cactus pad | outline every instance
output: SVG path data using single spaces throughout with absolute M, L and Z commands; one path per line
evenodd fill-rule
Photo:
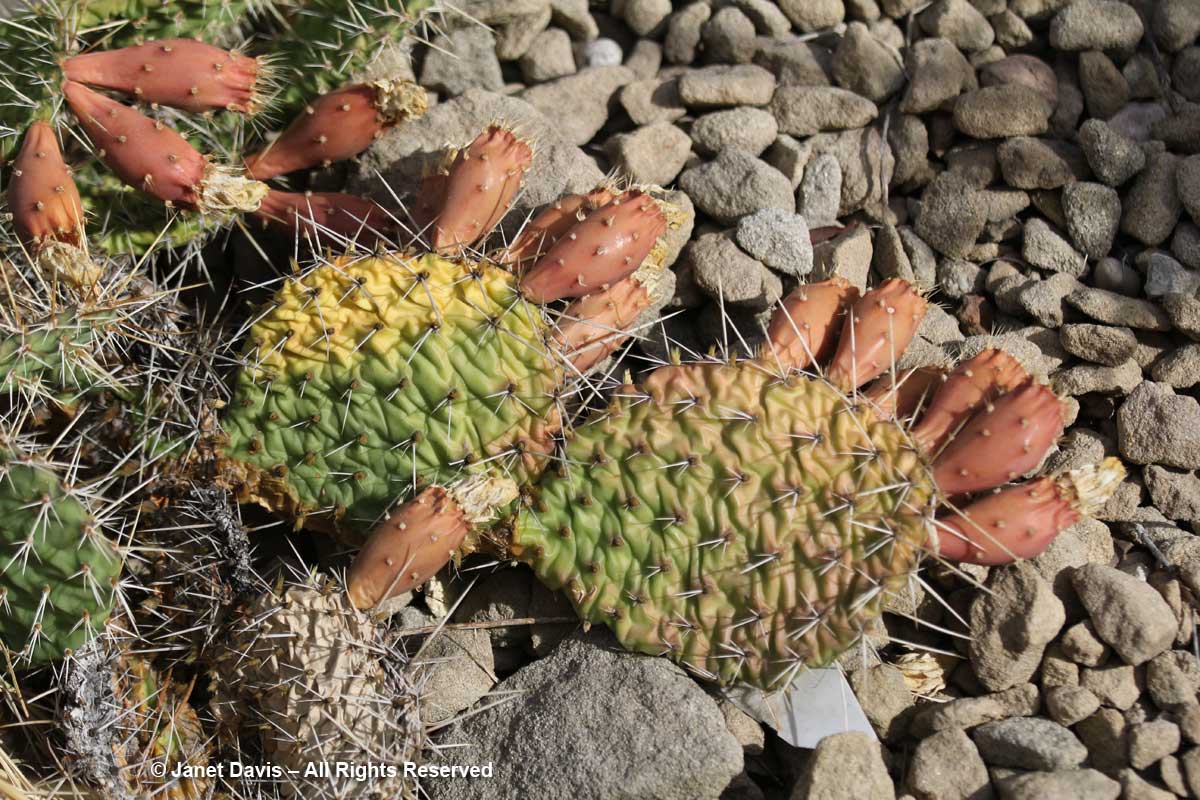
M 449 481 L 470 466 L 483 460 L 524 480 L 557 427 L 556 392 L 561 371 L 544 346 L 545 327 L 540 310 L 521 299 L 513 276 L 497 267 L 471 261 L 399 254 L 361 258 L 347 257 L 288 281 L 278 292 L 272 306 L 253 326 L 225 426 L 230 440 L 226 455 L 246 470 L 248 492 L 265 505 L 297 515 L 321 513 L 346 521 L 345 530 L 370 523 L 425 483 Z
M 640 388 L 619 388 L 605 416 L 574 431 L 562 462 L 573 466 L 545 473 L 531 507 L 520 515 L 513 547 L 551 588 L 564 588 L 584 620 L 607 623 L 627 647 L 647 653 L 670 655 L 708 677 L 727 681 L 739 678 L 768 688 L 785 683 L 797 670 L 830 662 L 858 640 L 868 622 L 879 614 L 886 590 L 900 588 L 916 566 L 937 495 L 927 467 L 901 426 L 878 418 L 865 402 L 857 405 L 826 382 L 798 375 L 782 378 L 754 362 L 730 365 L 713 363 L 661 368 Z
M 122 560 L 113 544 L 102 535 L 98 521 L 83 498 L 65 487 L 50 468 L 35 463 L 5 459 L 0 462 L 0 536 L 3 540 L 3 555 L 0 559 L 0 645 L 13 653 L 14 662 L 40 664 L 61 658 L 65 651 L 77 649 L 95 635 L 113 610 Z

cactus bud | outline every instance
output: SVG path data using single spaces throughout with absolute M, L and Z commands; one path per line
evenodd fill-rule
M 489 232 L 504 216 L 522 183 L 524 174 L 532 162 L 533 152 L 530 145 L 505 128 L 493 124 L 457 155 L 449 168 L 442 207 L 434 224 L 432 243 L 436 250 L 444 252 L 473 244 Z
M 928 452 L 935 453 L 955 430 L 983 405 L 1012 390 L 1029 380 L 1029 376 L 1014 358 L 1000 350 L 988 349 L 965 361 L 953 370 L 942 387 L 934 396 L 921 420 L 913 429 L 914 439 Z
M 7 191 L 7 198 L 15 229 L 22 243 L 36 251 L 44 241 L 53 240 L 80 247 L 83 236 L 84 215 L 77 187 L 63 158 L 54 130 L 44 120 L 32 123 L 26 134 L 22 147 L 13 164 L 12 176 Z
M 323 236 L 334 235 L 368 245 L 385 238 L 395 224 L 386 210 L 372 201 L 345 193 L 321 192 L 291 193 L 270 189 L 254 216 L 278 229 L 298 233 L 307 239 L 319 239 Z
M 606 187 L 600 187 L 587 194 L 567 195 L 542 211 L 524 227 L 513 242 L 498 257 L 498 263 L 510 266 L 536 260 L 575 225 L 592 212 L 610 202 L 614 196 L 612 190 Z
M 827 372 L 828 379 L 836 385 L 846 389 L 862 385 L 889 370 L 911 341 L 927 309 L 926 303 L 907 282 L 896 279 L 890 279 L 874 289 L 869 291 L 853 305 L 843 325 L 837 352 Z
M 819 283 L 799 286 L 784 298 L 780 307 L 773 313 L 768 329 L 768 339 L 771 352 L 767 356 L 768 360 L 775 358 L 786 368 L 803 369 L 814 363 L 826 360 L 836 346 L 838 333 L 847 309 L 859 296 L 858 289 L 842 278 L 836 277 Z

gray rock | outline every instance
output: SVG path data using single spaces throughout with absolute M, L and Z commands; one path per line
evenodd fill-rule
M 589 12 L 587 0 L 551 0 L 552 20 L 555 25 L 567 31 L 574 40 L 589 41 L 595 39 L 599 34 L 597 24 Z
M 818 743 L 791 796 L 792 800 L 852 800 L 895 800 L 895 791 L 883 760 L 880 744 L 867 734 L 858 731 L 828 735 Z
M 423 665 L 422 700 L 422 720 L 428 723 L 442 722 L 469 708 L 490 691 L 496 682 L 492 643 L 486 630 L 454 630 L 440 632 L 425 646 L 418 663 Z
M 1131 766 L 1139 770 L 1149 768 L 1163 758 L 1176 752 L 1180 745 L 1181 737 L 1179 727 L 1174 723 L 1163 719 L 1133 725 L 1129 730 L 1129 757 Z
M 924 123 L 920 118 L 912 114 L 902 114 L 893 118 L 888 128 L 887 139 L 895 154 L 896 164 L 893 176 L 893 182 L 898 185 L 913 182 L 918 184 L 923 183 L 933 174 L 928 160 L 929 148 L 928 132 Z
M 999 138 L 1017 136 L 1034 136 L 1047 132 L 1052 106 L 1040 93 L 1023 85 L 1008 84 L 984 87 L 964 94 L 955 103 L 953 115 L 955 127 L 966 135 L 979 139 Z
M 1063 634 L 1060 641 L 1061 652 L 1074 662 L 1084 666 L 1093 667 L 1100 665 L 1109 653 L 1108 647 L 1096 635 L 1094 630 L 1089 621 L 1085 620 L 1069 627 Z
M 1079 149 L 1067 142 L 1024 136 L 1017 136 L 1000 143 L 997 149 L 997 157 L 1005 182 L 1012 187 L 1022 189 L 1055 189 L 1085 177 L 1088 168 Z
M 496 55 L 496 41 L 491 31 L 481 26 L 470 26 L 452 30 L 448 33 L 437 37 L 425 58 L 421 75 L 421 84 L 444 95 L 458 95 L 473 87 L 495 91 L 500 89 L 504 83 L 499 61 Z
M 782 286 L 778 278 L 771 274 L 763 264 L 740 250 L 729 235 L 722 233 L 710 233 L 699 236 L 685 248 L 684 257 L 692 267 L 694 280 L 700 289 L 713 298 L 720 298 L 728 305 L 763 311 L 779 300 L 782 293 Z
M 1193 653 L 1180 650 L 1171 650 L 1158 655 L 1148 663 L 1146 673 L 1146 689 L 1156 705 L 1163 710 L 1178 712 L 1195 707 L 1200 686 L 1200 668 Z M 1197 738 L 1193 734 L 1192 741 Z
M 1144 290 L 1148 297 L 1157 298 L 1171 294 L 1193 295 L 1200 287 L 1200 273 L 1186 269 L 1177 261 L 1161 251 L 1144 251 L 1138 257 L 1137 262 L 1139 267 L 1146 275 Z
M 907 51 L 906 66 L 910 79 L 900 106 L 902 112 L 917 114 L 930 112 L 936 110 L 965 91 L 975 90 L 978 86 L 974 70 L 962 53 L 951 41 L 941 38 L 927 38 L 917 42 Z
M 1123 200 L 1124 210 L 1121 223 L 1121 231 L 1137 239 L 1147 246 L 1157 246 L 1167 239 L 1176 225 L 1182 211 L 1181 199 L 1175 189 L 1176 173 L 1180 160 L 1178 156 L 1165 152 L 1159 152 L 1150 156 L 1146 167 L 1138 175 L 1133 185 Z
M 529 88 L 520 93 L 519 97 L 556 121 L 561 139 L 582 146 L 589 142 L 608 120 L 610 103 L 621 88 L 636 79 L 634 73 L 625 66 L 610 66 L 592 67 L 575 74 Z
M 905 80 L 901 57 L 896 51 L 876 38 L 862 22 L 852 22 L 847 27 L 835 52 L 832 65 L 832 75 L 838 85 L 876 103 L 882 102 L 903 87 Z
M 753 64 L 730 66 L 718 65 L 685 72 L 679 78 L 679 96 L 688 108 L 706 108 L 744 105 L 765 106 L 770 102 L 775 90 L 775 78 L 768 70 Z
M 1146 381 L 1133 391 L 1118 411 L 1117 418 L 1118 441 L 1122 455 L 1136 464 L 1159 464 L 1189 469 L 1200 468 L 1200 404 L 1194 398 L 1175 394 L 1170 387 Z
M 1200 523 L 1200 479 L 1194 473 L 1177 471 L 1149 464 L 1143 471 L 1143 477 L 1155 506 L 1169 519 Z
M 713 155 L 727 148 L 737 148 L 758 157 L 777 139 L 778 127 L 774 116 L 766 110 L 752 107 L 740 107 L 711 113 L 698 117 L 691 126 L 690 135 L 698 151 L 706 155 Z
M 691 141 L 687 134 L 669 122 L 660 122 L 640 128 L 630 133 L 616 135 L 607 142 L 605 148 L 614 166 L 637 182 L 666 186 L 672 182 L 683 168 L 691 152 Z
M 908 768 L 907 787 L 918 800 L 989 800 L 994 796 L 986 767 L 974 742 L 962 730 L 951 729 L 939 732 L 921 741 L 913 752 Z
M 1137 271 L 1115 258 L 1107 257 L 1099 260 L 1093 270 L 1092 278 L 1097 288 L 1129 296 L 1135 296 L 1140 293 L 1142 285 L 1141 277 Z
M 522 75 L 527 83 L 539 83 L 573 74 L 577 70 L 569 35 L 563 29 L 551 28 L 540 33 L 525 54 L 519 58 L 519 65 Z
M 666 18 L 672 13 L 672 3 L 668 0 L 627 0 L 623 4 L 623 19 L 632 31 L 640 37 L 650 36 L 665 27 Z
M 636 125 L 647 125 L 658 122 L 671 122 L 684 116 L 687 112 L 678 94 L 678 81 L 674 78 L 655 78 L 646 80 L 636 80 L 622 87 L 619 94 L 619 103 Z
M 1108 185 L 1115 187 L 1124 183 L 1142 170 L 1146 162 L 1146 156 L 1136 142 L 1115 130 L 1103 120 L 1089 119 L 1079 128 L 1078 141 L 1091 169 L 1099 179 Z
M 803 178 L 797 195 L 799 212 L 813 228 L 836 224 L 841 201 L 842 175 L 840 162 L 832 153 L 821 153 L 810 159 L 804 169 Z
M 1175 329 L 1193 339 L 1200 339 L 1200 300 L 1190 295 L 1176 294 L 1168 294 L 1158 299 L 1170 323 Z
M 795 202 L 790 183 L 783 174 L 751 155 L 739 150 L 726 150 L 721 152 L 715 160 L 688 169 L 679 177 L 679 185 L 702 211 L 722 224 L 732 224 L 745 215 L 764 208 L 772 208 L 795 211 Z
M 957 259 L 943 259 L 937 266 L 937 282 L 943 293 L 954 299 L 958 299 L 968 294 L 976 294 L 983 290 L 985 274 L 980 267 L 968 261 Z
M 779 4 L 780 8 L 797 29 L 805 33 L 831 28 L 843 20 L 845 11 L 842 0 L 780 0 Z
M 533 46 L 539 35 L 546 30 L 552 18 L 552 10 L 547 0 L 540 7 L 518 17 L 496 28 L 496 56 L 502 61 L 516 61 L 526 54 Z
M 918 16 L 921 27 L 928 35 L 948 39 L 961 50 L 968 52 L 983 50 L 991 46 L 994 40 L 994 32 L 983 15 L 965 0 L 938 0 Z
M 1176 226 L 1171 245 L 1171 252 L 1180 262 L 1193 269 L 1200 269 L 1200 228 L 1188 222 L 1182 222 Z
M 1076 686 L 1054 686 L 1045 691 L 1045 702 L 1049 715 L 1061 725 L 1069 727 L 1090 716 L 1100 708 L 1100 699 L 1088 689 Z
M 1131 358 L 1137 346 L 1137 339 L 1130 328 L 1087 324 L 1064 325 L 1059 333 L 1064 348 L 1070 353 L 1085 360 L 1108 366 L 1117 366 Z
M 1148 782 L 1131 769 L 1124 769 L 1117 775 L 1121 785 L 1123 800 L 1175 800 L 1175 795 L 1169 791 L 1158 787 Z
M 1093 118 L 1106 119 L 1113 116 L 1130 101 L 1131 90 L 1127 81 L 1119 69 L 1104 53 L 1096 51 L 1087 51 L 1079 54 L 1079 80 L 1088 113 Z
M 712 12 L 710 5 L 706 2 L 693 2 L 670 16 L 664 44 L 664 55 L 669 62 L 675 64 L 691 64 L 695 59 L 697 49 L 701 41 L 702 29 Z
M 736 241 L 741 248 L 771 269 L 800 278 L 811 272 L 813 265 L 813 249 L 807 224 L 802 216 L 779 209 L 763 209 L 741 218 L 736 229 Z
M 607 635 L 600 637 L 571 637 L 550 655 L 519 670 L 500 684 L 496 691 L 520 695 L 520 703 L 501 703 L 452 725 L 443 735 L 442 744 L 462 743 L 462 747 L 444 747 L 441 757 L 447 763 L 495 764 L 496 777 L 491 780 L 456 778 L 425 782 L 424 787 L 433 800 L 504 798 L 512 797 L 569 798 L 661 797 L 670 800 L 717 799 L 726 785 L 744 768 L 741 744 L 727 730 L 717 704 L 681 670 L 667 660 L 628 653 Z
M 791 33 L 791 22 L 775 3 L 770 0 L 731 0 L 731 4 L 739 9 L 751 20 L 757 33 L 762 36 L 782 39 Z
M 638 80 L 649 80 L 656 77 L 662 65 L 663 54 L 661 45 L 657 42 L 647 39 L 642 39 L 637 41 L 626 58 L 624 65 L 636 74 Z
M 828 49 L 814 42 L 797 41 L 793 39 L 760 39 L 758 51 L 754 58 L 754 62 L 772 72 L 780 85 L 786 84 L 801 85 L 830 85 L 833 55 Z
M 1171 322 L 1165 311 L 1157 305 L 1148 301 L 1119 295 L 1105 290 L 1086 287 L 1082 287 L 1067 297 L 1067 302 L 1086 315 L 1098 321 L 1116 325 L 1124 325 L 1138 330 L 1161 331 L 1171 330 Z
M 1127 723 L 1121 712 L 1111 708 L 1102 708 L 1094 714 L 1076 725 L 1074 731 L 1088 748 L 1091 766 L 1112 776 L 1128 765 L 1128 748 Z
M 1027 221 L 1024 230 L 1022 253 L 1025 260 L 1033 266 L 1049 271 L 1063 273 L 1077 278 L 1082 276 L 1086 270 L 1086 261 L 1083 255 L 1077 252 L 1068 241 L 1053 229 L 1043 219 L 1034 217 Z
M 1081 285 L 1074 277 L 1063 273 L 1056 273 L 1044 280 L 1036 281 L 1029 281 L 1017 291 L 1017 302 L 1021 310 L 1048 328 L 1057 328 L 1063 325 L 1067 309 L 1065 299 Z
M 1188 0 L 1162 0 L 1154 5 L 1151 27 L 1157 46 L 1166 52 L 1174 53 L 1195 42 L 1200 32 L 1200 11 Z
M 1055 391 L 1065 396 L 1079 396 L 1092 393 L 1125 395 L 1134 389 L 1142 380 L 1141 368 L 1133 358 L 1117 366 L 1082 365 L 1060 371 L 1053 376 L 1052 385 Z
M 777 122 L 781 132 L 794 136 L 806 136 L 821 132 L 864 127 L 878 115 L 878 107 L 869 100 L 854 93 L 838 87 L 785 85 L 776 89 L 769 107 Z
M 1120 198 L 1115 190 L 1102 184 L 1087 182 L 1078 182 L 1064 188 L 1062 195 L 1062 204 L 1068 230 L 1076 246 L 1092 259 L 1099 259 L 1109 254 L 1120 224 L 1121 214 Z
M 590 68 L 616 67 L 622 64 L 624 54 L 620 44 L 611 38 L 599 38 L 588 42 L 582 46 L 580 60 L 583 66 Z
M 1140 694 L 1139 682 L 1134 667 L 1129 665 L 1116 663 L 1098 667 L 1081 669 L 1080 685 L 1096 694 L 1104 705 L 1123 711 L 1127 710 L 1136 703 Z
M 1164 106 L 1154 103 L 1130 103 L 1118 113 L 1108 120 L 1109 126 L 1119 133 L 1139 143 L 1147 143 L 1151 140 L 1154 128 L 1159 122 L 1167 118 L 1167 111 Z
M 1200 344 L 1189 344 L 1167 352 L 1153 364 L 1150 373 L 1152 380 L 1168 385 L 1176 389 L 1188 389 L 1200 382 Z
M 870 232 L 864 227 L 859 226 L 850 229 L 814 247 L 814 265 L 812 276 L 814 280 L 824 280 L 834 277 L 842 277 L 865 292 L 873 256 L 873 247 Z
M 971 251 L 986 224 L 987 208 L 986 199 L 978 189 L 956 173 L 943 172 L 925 190 L 915 224 L 915 230 L 932 248 L 950 258 L 965 258 Z
M 972 664 L 981 684 L 992 691 L 1007 689 L 1030 679 L 1036 672 L 1046 645 L 1055 637 L 1065 620 L 1063 604 L 1055 595 L 1052 588 L 1031 566 L 1019 564 L 995 571 L 989 582 L 990 593 L 978 595 L 970 607 L 970 625 L 972 638 L 969 649 Z
M 1052 105 L 1058 102 L 1058 81 L 1052 68 L 1043 60 L 1029 54 L 1017 54 L 1008 56 L 980 67 L 979 82 L 984 86 L 1011 84 L 1023 85 L 1038 92 Z
M 1117 800 L 1121 792 L 1121 785 L 1095 769 L 1077 769 L 1051 772 L 1030 772 L 1011 775 L 997 781 L 997 787 L 1001 800 L 1096 800 Z
M 1089 616 L 1098 636 L 1110 645 L 1126 663 L 1135 666 L 1149 660 L 1168 648 L 1174 640 L 1176 625 L 1172 612 L 1164 599 L 1149 585 L 1128 574 L 1107 566 L 1090 564 L 1077 570 L 1072 577 L 1074 587 Z
M 1008 51 L 1023 48 L 1030 44 L 1034 41 L 1034 35 L 1028 24 L 1020 17 L 1010 10 L 1006 10 L 988 19 L 995 32 L 996 44 Z
M 812 156 L 811 149 L 807 142 L 803 144 L 794 138 L 785 134 L 780 134 L 762 157 L 765 161 L 785 175 L 794 189 L 799 187 L 803 177 L 804 171 Z
M 702 37 L 706 58 L 711 61 L 721 63 L 749 63 L 757 50 L 754 23 L 739 8 L 727 6 L 718 10 L 702 27 Z
M 907 727 L 906 711 L 914 705 L 914 697 L 908 689 L 903 674 L 894 666 L 885 663 L 849 672 L 848 678 L 855 695 L 867 718 L 879 737 L 886 741 L 896 740 L 902 735 Z
M 1144 31 L 1141 19 L 1131 6 L 1112 0 L 1077 0 L 1058 13 L 1051 22 L 1049 34 L 1050 43 L 1057 50 L 1093 50 L 1132 49 L 1142 37 Z
M 1014 718 L 986 723 L 974 730 L 973 738 L 981 756 L 988 765 L 1013 767 L 1022 769 L 1051 771 L 1076 767 L 1082 764 L 1087 757 L 1087 749 L 1068 729 L 1050 720 L 1039 718 Z
M 1200 155 L 1193 155 L 1184 159 L 1179 163 L 1176 175 L 1177 191 L 1181 204 L 1194 222 L 1200 223 Z
M 819 134 L 808 139 L 806 143 L 814 158 L 826 153 L 833 155 L 838 161 L 841 168 L 841 201 L 837 216 L 844 217 L 861 210 L 877 219 L 884 217 L 886 213 L 882 206 L 884 187 L 891 182 L 895 161 L 890 147 L 885 143 L 876 125 L 837 133 Z
M 966 697 L 939 704 L 932 704 L 925 707 L 917 714 L 912 723 L 912 735 L 919 737 L 927 736 L 938 731 L 954 729 L 969 729 L 990 721 L 1036 714 L 1040 705 L 1038 688 L 1030 682 L 1001 692 L 974 697 Z

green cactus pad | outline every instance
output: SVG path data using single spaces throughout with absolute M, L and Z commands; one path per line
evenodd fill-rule
M 67 650 L 76 650 L 96 634 L 113 610 L 122 561 L 115 547 L 102 533 L 85 500 L 62 485 L 57 475 L 44 465 L 0 458 L 0 539 L 4 545 L 0 554 L 0 645 L 8 650 L 14 663 L 35 665 L 60 659 Z
M 609 624 L 626 647 L 648 653 L 669 655 L 709 677 L 726 682 L 739 679 L 766 688 L 778 688 L 800 669 L 829 663 L 859 640 L 865 625 L 880 612 L 885 593 L 900 587 L 916 567 L 934 497 L 933 482 L 902 428 L 877 418 L 865 405 L 856 406 L 828 384 L 796 376 L 784 379 L 751 362 L 736 365 L 704 364 L 661 368 L 640 388 L 620 388 L 606 415 L 572 433 L 562 463 L 573 466 L 546 472 L 530 507 L 522 512 L 514 533 L 514 549 L 551 588 L 564 588 L 584 620 Z
M 116 381 L 95 358 L 97 327 L 104 324 L 104 318 L 93 315 L 79 315 L 67 312 L 16 333 L 0 336 L 0 391 L 11 396 L 18 394 L 33 398 L 48 396 L 60 405 L 68 408 L 73 407 L 80 397 L 93 391 L 104 389 L 120 390 Z
M 559 419 L 555 391 L 561 371 L 542 341 L 546 328 L 539 309 L 522 301 L 512 274 L 477 262 L 398 254 L 390 256 L 342 259 L 286 282 L 267 311 L 252 328 L 225 426 L 231 467 L 245 470 L 246 492 L 268 507 L 299 515 L 320 513 L 342 521 L 341 530 L 359 532 L 423 483 L 450 481 L 481 461 L 524 481 L 538 465 Z

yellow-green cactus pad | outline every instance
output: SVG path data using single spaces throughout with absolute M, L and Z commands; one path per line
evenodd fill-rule
M 247 491 L 266 506 L 295 514 L 320 514 L 341 522 L 340 529 L 361 531 L 424 483 L 446 483 L 479 464 L 522 481 L 537 471 L 559 419 L 556 391 L 561 370 L 545 344 L 546 325 L 539 309 L 522 300 L 512 274 L 488 264 L 429 255 L 398 254 L 341 259 L 286 282 L 252 330 L 225 427 L 230 439 L 227 454 L 234 464 L 245 466 Z
M 618 389 L 606 415 L 573 431 L 560 467 L 544 474 L 530 508 L 523 511 L 515 530 L 515 549 L 551 588 L 564 588 L 584 620 L 609 624 L 626 647 L 651 654 L 668 654 L 707 677 L 777 688 L 804 667 L 825 665 L 859 641 L 865 625 L 880 613 L 885 592 L 901 587 L 916 567 L 934 500 L 933 480 L 905 432 L 823 382 L 796 376 L 782 378 L 752 363 L 669 366 L 654 372 L 644 387 Z

